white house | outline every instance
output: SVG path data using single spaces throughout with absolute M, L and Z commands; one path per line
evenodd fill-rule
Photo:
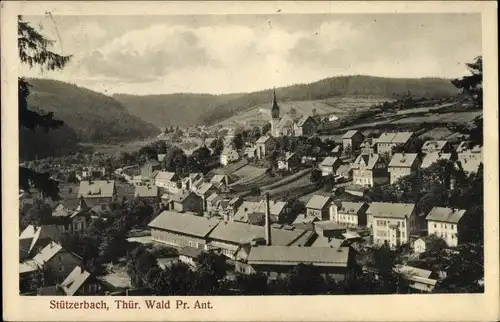
M 459 242 L 460 231 L 464 228 L 462 224 L 463 218 L 466 213 L 465 209 L 454 209 L 443 207 L 433 207 L 426 218 L 427 224 L 428 234 L 431 235 L 433 234 L 444 239 L 449 247 L 456 247 Z
M 224 166 L 229 165 L 227 164 L 231 163 L 235 162 L 239 160 L 239 155 L 237 151 L 233 149 L 226 147 L 222 152 L 220 156 L 220 163 Z

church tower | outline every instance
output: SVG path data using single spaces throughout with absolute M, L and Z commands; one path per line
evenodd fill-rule
M 273 91 L 273 105 L 271 111 L 271 118 L 272 116 L 271 123 L 271 132 L 272 136 L 276 136 L 275 134 L 276 126 L 280 119 L 279 112 L 279 107 L 277 101 L 275 89 Z

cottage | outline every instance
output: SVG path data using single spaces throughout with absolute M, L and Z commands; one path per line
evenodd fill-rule
M 326 157 L 319 165 L 319 170 L 321 171 L 323 176 L 334 175 L 342 163 L 342 162 L 339 158 L 335 157 Z
M 76 266 L 71 272 L 58 287 L 55 295 L 76 296 L 85 296 L 101 294 L 103 291 L 103 287 L 100 281 L 93 276 L 81 266 Z
M 263 159 L 273 150 L 276 143 L 276 141 L 273 137 L 266 135 L 264 135 L 259 138 L 256 142 L 257 152 L 257 158 L 259 159 Z
M 416 230 L 416 215 L 414 211 L 416 205 L 412 204 L 396 203 L 375 202 L 371 203 L 367 211 L 367 218 L 368 226 L 372 228 L 373 238 L 373 243 L 381 245 L 386 244 L 392 248 L 409 243 L 410 239 L 410 234 Z
M 428 154 L 429 153 L 451 153 L 452 151 L 452 147 L 450 143 L 448 141 L 444 140 L 429 140 L 425 142 L 424 143 L 421 149 L 422 153 Z
M 144 186 L 136 186 L 135 188 L 134 197 L 145 201 L 152 202 L 157 202 L 158 200 L 159 194 L 159 190 L 157 186 L 151 185 L 148 185 Z
M 208 197 L 206 201 L 207 203 L 207 208 L 206 210 L 211 214 L 218 214 L 219 212 L 221 203 L 223 199 L 220 195 L 214 192 L 213 194 Z
M 330 220 L 331 220 L 337 223 L 352 227 L 366 226 L 367 224 L 366 212 L 369 206 L 366 202 L 354 202 L 340 201 L 336 201 L 330 204 Z
M 178 193 L 180 189 L 180 179 L 176 173 L 173 172 L 159 171 L 154 178 L 154 182 L 156 186 L 163 188 L 168 192 L 174 194 Z
M 191 214 L 187 213 L 179 213 L 171 211 L 163 211 L 160 215 L 153 220 L 148 226 L 151 230 L 152 240 L 172 246 L 180 248 L 187 246 L 193 247 L 201 249 L 206 249 L 207 237 L 212 230 L 219 224 L 219 220 L 213 218 L 209 219 Z
M 425 252 L 437 252 L 447 247 L 447 245 L 445 241 L 441 238 L 436 235 L 432 234 L 432 235 L 425 236 L 418 239 L 414 242 L 413 247 L 415 253 L 418 254 Z
M 352 153 L 353 153 L 359 150 L 360 146 L 364 139 L 364 136 L 360 131 L 356 130 L 348 130 L 342 137 L 343 152 L 346 154 L 346 151 Z
M 356 159 L 351 165 L 353 172 L 353 183 L 358 185 L 371 187 L 375 185 L 380 184 L 387 182 L 388 178 L 387 165 L 379 154 L 360 154 Z
M 285 155 L 278 160 L 278 169 L 286 170 L 287 171 L 291 171 L 295 170 L 300 166 L 301 162 L 301 160 L 297 153 L 286 152 Z
M 335 173 L 336 178 L 339 180 L 343 180 L 347 181 L 352 179 L 353 169 L 352 171 L 351 165 L 347 164 L 341 164 Z
M 328 220 L 330 216 L 329 213 L 329 207 L 332 201 L 330 197 L 319 195 L 313 195 L 312 197 L 306 205 L 307 213 L 306 211 L 307 216 L 312 217 L 316 217 L 321 220 Z
M 82 195 L 78 200 L 78 204 L 74 210 L 67 209 L 63 204 L 59 204 L 55 209 L 52 214 L 52 223 L 56 224 L 58 228 L 61 232 L 69 232 L 77 234 L 83 234 L 87 229 L 90 223 L 90 218 L 91 208 L 89 208 Z
M 28 225 L 22 232 L 19 237 L 20 251 L 20 260 L 31 258 L 42 250 L 42 249 L 53 241 L 60 241 L 62 233 L 60 229 L 55 225 L 44 225 L 40 226 Z
M 82 264 L 82 258 L 77 255 L 66 250 L 59 244 L 55 242 L 49 242 L 39 253 L 34 256 L 33 260 L 40 269 L 50 271 L 50 274 L 55 283 L 61 283 L 74 268 Z
M 440 160 L 451 160 L 452 156 L 451 153 L 433 152 L 429 152 L 431 153 L 428 153 L 424 156 L 421 164 L 421 168 L 426 169 L 424 168 L 428 168 Z
M 195 267 L 197 264 L 197 259 L 200 255 L 202 253 L 201 249 L 188 246 L 181 248 L 178 252 L 179 257 L 179 261 L 184 263 L 190 266 Z
M 82 196 L 86 199 L 92 199 L 96 200 L 101 203 L 107 203 L 111 202 L 116 193 L 115 183 L 114 180 L 95 180 L 97 181 L 90 180 L 86 180 L 80 182 L 78 197 L 82 197 Z
M 217 188 L 211 183 L 202 183 L 198 189 L 196 190 L 196 194 L 202 198 L 203 204 L 203 210 L 204 212 L 207 208 L 207 198 L 214 193 L 218 193 L 219 192 Z
M 458 157 L 457 162 L 463 170 L 469 173 L 475 173 L 479 170 L 479 166 L 483 161 L 482 150 L 482 146 L 475 146 L 470 149 L 467 149 L 459 153 L 458 152 Z
M 183 178 L 181 182 L 182 189 L 190 191 L 191 191 L 195 190 L 193 189 L 196 185 L 194 184 L 201 180 L 202 181 L 204 177 L 205 176 L 201 173 L 190 173 L 187 177 Z
M 201 197 L 193 192 L 189 191 L 183 191 L 179 193 L 170 196 L 171 204 L 171 209 L 180 212 L 191 212 L 201 214 L 203 211 L 203 201 Z
M 382 133 L 376 140 L 377 153 L 381 155 L 387 154 L 392 157 L 392 151 L 393 147 L 400 146 L 404 146 L 402 147 L 408 148 L 412 145 L 414 136 L 414 132 L 399 132 L 395 133 Z
M 426 217 L 428 234 L 431 235 L 433 234 L 444 239 L 449 247 L 456 247 L 459 243 L 459 239 L 461 232 L 467 227 L 465 227 L 463 218 L 467 211 L 463 209 L 455 209 L 443 207 L 434 207 Z
M 400 179 L 407 176 L 417 173 L 420 167 L 421 163 L 416 153 L 397 153 L 393 155 L 393 156 L 389 164 L 388 170 L 390 174 L 390 184 L 393 184 Z
M 220 157 L 220 164 L 224 166 L 226 166 L 231 163 L 238 161 L 240 157 L 237 151 L 231 148 L 227 147 L 222 150 Z
M 397 265 L 394 269 L 395 272 L 402 274 L 405 279 L 409 282 L 409 289 L 422 293 L 427 293 L 432 292 L 438 280 L 437 273 L 432 272 L 432 271 L 404 265 Z
M 299 120 L 295 125 L 295 136 L 308 136 L 312 135 L 316 133 L 318 127 L 318 123 L 317 122 L 312 116 L 308 115 L 306 115 L 299 119 Z

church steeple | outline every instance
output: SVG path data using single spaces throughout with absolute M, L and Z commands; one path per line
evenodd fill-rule
M 79 200 L 78 203 L 77 207 L 75 211 L 80 212 L 87 211 L 89 208 L 86 203 L 82 195 Z
M 273 92 L 273 105 L 271 111 L 271 115 L 273 119 L 279 119 L 279 107 L 277 101 L 275 89 L 274 87 Z

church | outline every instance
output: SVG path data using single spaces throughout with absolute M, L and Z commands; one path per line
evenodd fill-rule
M 276 94 L 275 89 L 273 92 L 273 104 L 271 110 L 271 128 L 270 132 L 272 137 L 291 136 L 309 136 L 315 134 L 318 126 L 318 122 L 310 115 L 303 115 L 300 119 L 294 120 L 290 115 L 286 114 L 280 117 L 280 107 L 278 106 Z

